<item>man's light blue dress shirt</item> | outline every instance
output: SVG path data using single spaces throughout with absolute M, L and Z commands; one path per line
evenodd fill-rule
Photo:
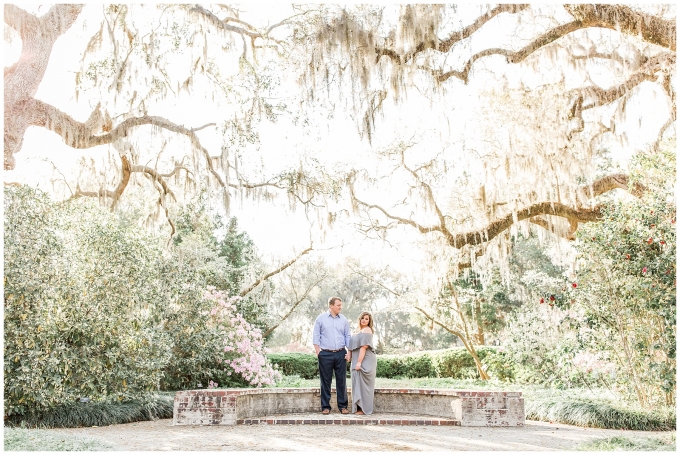
M 320 349 L 327 350 L 335 350 L 342 349 L 350 344 L 351 334 L 349 324 L 345 316 L 340 314 L 334 318 L 329 311 L 327 311 L 318 316 L 315 322 L 313 333 L 313 345 L 319 345 Z

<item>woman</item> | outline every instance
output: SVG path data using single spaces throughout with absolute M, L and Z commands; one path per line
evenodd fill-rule
M 349 348 L 352 354 L 351 374 L 352 392 L 352 412 L 358 415 L 369 415 L 373 413 L 374 392 L 377 360 L 373 343 L 373 320 L 371 314 L 363 311 L 359 317 L 359 331 L 351 337 Z

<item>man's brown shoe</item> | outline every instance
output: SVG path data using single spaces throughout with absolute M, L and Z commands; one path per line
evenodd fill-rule
M 322 412 L 322 414 L 326 415 L 330 414 L 330 410 L 328 409 L 324 409 Z
M 344 408 L 340 411 L 342 415 L 343 414 L 349 414 L 349 413 L 348 409 Z

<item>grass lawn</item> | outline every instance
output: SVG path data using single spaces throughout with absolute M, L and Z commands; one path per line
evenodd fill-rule
M 619 436 L 608 438 L 597 439 L 581 445 L 577 447 L 577 450 L 584 451 L 676 451 L 676 442 L 675 431 L 671 434 L 666 436 L 637 438 L 631 437 Z
M 105 442 L 96 439 L 90 438 L 70 436 L 67 437 L 44 430 L 17 428 L 10 428 L 4 427 L 4 451 L 100 451 L 115 450 L 115 447 Z

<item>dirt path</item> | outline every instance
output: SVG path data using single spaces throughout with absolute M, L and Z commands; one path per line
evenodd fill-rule
M 664 432 L 653 432 L 589 429 L 567 425 L 530 421 L 522 428 L 487 428 L 377 425 L 367 426 L 316 425 L 265 425 L 211 426 L 173 426 L 171 418 L 150 422 L 141 422 L 103 427 L 49 430 L 60 433 L 91 437 L 105 440 L 120 449 L 128 451 L 179 450 L 211 451 L 216 450 L 239 451 L 409 451 L 458 451 L 462 450 L 495 451 L 533 451 L 572 450 L 580 444 L 589 440 L 621 435 L 630 436 L 656 436 Z

